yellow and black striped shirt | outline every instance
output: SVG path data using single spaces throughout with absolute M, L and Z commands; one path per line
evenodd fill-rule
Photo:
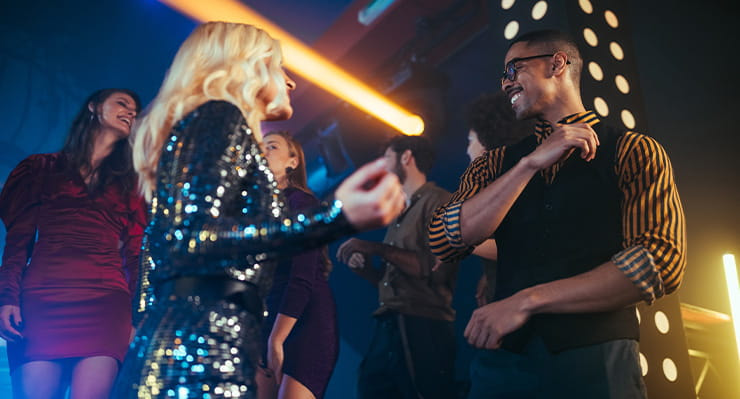
M 622 250 L 611 258 L 617 266 L 642 292 L 644 300 L 648 303 L 678 288 L 681 282 L 686 262 L 686 252 L 685 217 L 676 186 L 670 161 L 663 147 L 655 140 L 642 134 L 629 131 L 618 139 L 614 168 L 623 197 L 621 202 L 623 235 Z M 430 246 L 434 254 L 443 261 L 457 260 L 472 253 L 473 247 L 464 243 L 461 234 L 459 217 L 463 202 L 472 197 L 498 177 L 501 171 L 506 147 L 500 147 L 487 152 L 472 163 L 461 177 L 459 188 L 452 196 L 449 202 L 435 211 L 429 227 Z M 600 121 L 592 110 L 565 117 L 560 123 L 587 123 L 592 126 Z M 537 124 L 535 132 L 539 144 L 552 132 L 552 125 L 543 120 Z M 552 183 L 562 163 L 557 163 L 540 172 L 548 183 Z

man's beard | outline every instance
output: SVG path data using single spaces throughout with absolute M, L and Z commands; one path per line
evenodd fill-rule
M 401 164 L 400 159 L 400 155 L 397 159 L 392 171 L 395 175 L 396 174 L 401 184 L 404 184 L 406 179 L 406 173 Z

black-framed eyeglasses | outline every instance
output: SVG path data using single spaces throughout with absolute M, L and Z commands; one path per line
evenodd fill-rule
M 518 70 L 516 66 L 516 63 L 533 59 L 547 57 L 551 57 L 555 55 L 555 53 L 551 54 L 545 54 L 523 57 L 515 58 L 506 63 L 504 70 L 501 77 L 501 82 L 503 85 L 506 80 L 514 82 L 516 79 Z M 572 64 L 567 60 L 566 60 L 566 65 Z

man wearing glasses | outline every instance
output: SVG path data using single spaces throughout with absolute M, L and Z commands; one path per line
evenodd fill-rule
M 548 30 L 529 33 L 514 39 L 506 55 L 501 84 L 518 119 L 537 118 L 535 133 L 515 145 L 500 147 L 477 159 L 462 177 L 461 184 L 448 203 L 436 211 L 429 228 L 431 249 L 443 261 L 457 260 L 471 253 L 477 244 L 494 235 L 499 253 L 494 302 L 475 310 L 464 332 L 469 344 L 481 349 L 471 365 L 472 386 L 469 398 L 638 398 L 646 396 L 638 358 L 639 329 L 634 307 L 640 300 L 649 303 L 679 287 L 685 265 L 685 221 L 670 162 L 663 148 L 651 137 L 608 126 L 584 107 L 580 94 L 580 78 L 583 62 L 575 42 L 562 32 Z

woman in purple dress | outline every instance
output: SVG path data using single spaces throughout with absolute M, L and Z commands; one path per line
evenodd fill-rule
M 328 277 L 331 267 L 326 247 L 310 250 L 280 262 L 275 272 L 272 288 L 266 299 L 268 314 L 263 326 L 264 336 L 267 340 L 266 351 L 267 366 L 278 386 L 277 398 L 284 399 L 322 398 L 324 394 L 338 357 L 338 339 L 335 303 L 328 282 Z M 263 151 L 289 209 L 294 212 L 307 211 L 315 208 L 320 202 L 308 191 L 304 155 L 301 146 L 286 132 L 272 132 L 264 136 Z

